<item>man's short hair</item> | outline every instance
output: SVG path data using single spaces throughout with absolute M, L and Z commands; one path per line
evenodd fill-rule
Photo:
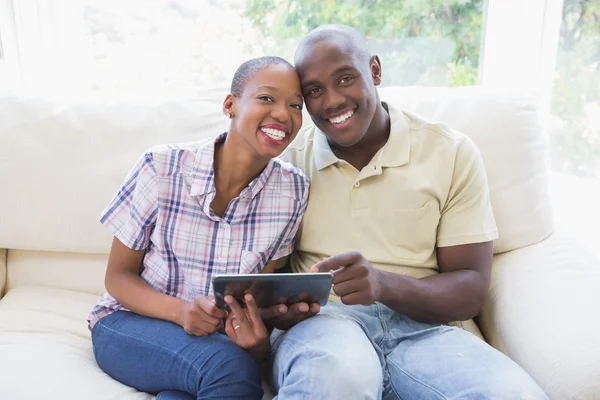
M 246 84 L 255 73 L 264 69 L 272 65 L 285 65 L 292 69 L 294 69 L 292 65 L 286 60 L 280 57 L 272 56 L 263 56 L 246 61 L 239 67 L 235 73 L 231 84 L 230 93 L 236 97 L 240 96 Z
M 347 25 L 339 24 L 326 24 L 318 27 L 309 32 L 300 42 L 296 50 L 295 57 L 295 63 L 298 64 L 300 55 L 302 50 L 309 49 L 312 45 L 321 41 L 333 39 L 336 43 L 345 45 L 350 52 L 361 60 L 366 62 L 370 61 L 371 56 L 365 36 L 356 29 Z

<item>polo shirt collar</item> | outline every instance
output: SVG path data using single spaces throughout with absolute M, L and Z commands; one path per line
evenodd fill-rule
M 385 103 L 383 105 L 387 106 L 390 117 L 390 136 L 386 143 L 376 156 L 379 160 L 375 161 L 383 167 L 397 167 L 402 166 L 408 163 L 410 158 L 410 144 L 411 146 L 410 133 L 407 118 L 401 111 Z M 317 169 L 322 170 L 340 161 L 340 160 L 332 151 L 328 142 L 325 134 L 315 127 L 314 140 L 314 158 Z

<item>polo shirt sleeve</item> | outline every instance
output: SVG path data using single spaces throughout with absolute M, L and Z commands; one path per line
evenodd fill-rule
M 456 154 L 452 180 L 446 202 L 441 212 L 441 216 L 437 234 L 437 247 L 444 247 L 475 243 L 482 243 L 497 239 L 498 233 L 490 201 L 490 197 L 485 168 L 479 150 L 470 138 L 465 137 L 460 144 Z
M 295 239 L 304 215 L 308 204 L 309 186 L 308 180 L 302 177 L 298 177 L 302 180 L 301 186 L 302 190 L 301 195 L 296 206 L 288 225 L 289 229 L 285 230 L 282 235 L 281 241 L 275 254 L 272 258 L 272 260 L 278 260 L 291 254 L 294 249 Z
M 158 178 L 153 159 L 153 155 L 149 152 L 141 157 L 130 171 L 121 187 L 101 214 L 100 222 L 110 230 L 118 240 L 128 247 L 134 250 L 141 250 L 147 248 L 150 243 L 150 236 L 156 223 L 158 211 Z

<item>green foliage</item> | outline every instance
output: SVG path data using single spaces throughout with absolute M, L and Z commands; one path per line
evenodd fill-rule
M 402 71 L 402 75 L 387 75 L 385 84 L 415 84 L 438 85 L 450 82 L 467 85 L 476 83 L 481 39 L 482 17 L 482 0 L 340 0 L 247 0 L 245 15 L 264 36 L 272 41 L 271 51 L 292 59 L 290 46 L 314 28 L 327 23 L 341 23 L 355 27 L 370 40 L 373 52 L 379 55 L 388 71 Z
M 372 52 L 380 56 L 384 70 L 384 85 L 437 85 L 460 86 L 476 84 L 477 79 L 483 20 L 483 0 L 247 0 L 245 15 L 264 36 L 267 51 L 292 59 L 297 42 L 312 29 L 327 23 L 342 23 L 355 27 L 367 37 Z M 600 69 L 600 0 L 564 0 L 564 6 L 552 107 L 555 121 L 551 136 L 554 168 L 559 170 L 589 176 L 600 173 Z
M 553 113 L 556 117 L 555 128 L 551 135 L 554 168 L 566 172 L 583 176 L 600 176 L 600 23 L 600 2 L 596 0 L 565 0 L 561 29 L 552 107 Z

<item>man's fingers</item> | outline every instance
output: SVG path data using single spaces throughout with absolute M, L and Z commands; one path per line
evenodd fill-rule
M 314 315 L 318 314 L 320 311 L 320 304 L 318 303 L 314 303 L 310 304 L 310 313 Z
M 290 310 L 292 314 L 301 314 L 306 313 L 310 311 L 310 307 L 307 303 L 303 302 L 299 302 L 301 303 L 296 303 L 291 306 Z
M 355 260 L 361 256 L 361 254 L 357 252 L 349 252 L 332 256 L 324 259 L 318 262 L 311 267 L 311 272 L 328 272 L 332 270 L 336 270 L 340 268 L 352 265 L 355 261 Z
M 288 312 L 288 307 L 284 304 L 279 304 L 273 306 L 261 309 L 260 310 L 261 318 L 264 320 L 270 320 L 278 318 L 284 315 Z
M 361 287 L 360 281 L 356 280 L 348 280 L 337 284 L 332 288 L 335 294 L 341 297 L 352 293 L 360 291 Z

